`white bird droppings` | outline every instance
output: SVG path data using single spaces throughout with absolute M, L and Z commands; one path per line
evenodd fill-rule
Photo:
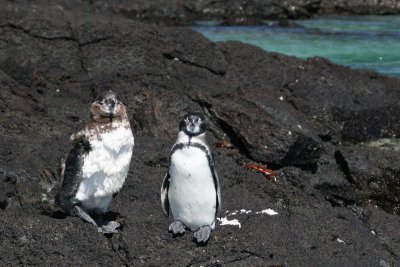
M 257 212 L 253 212 L 252 210 L 241 209 L 240 211 L 237 210 L 231 213 L 227 214 L 229 211 L 227 211 L 224 213 L 228 215 L 226 215 L 226 217 L 218 218 L 217 219 L 222 223 L 219 225 L 235 225 L 241 228 L 241 223 L 236 219 L 229 220 L 227 217 L 238 214 L 248 214 L 252 213 L 259 214 L 266 214 L 271 216 L 279 214 L 277 212 L 272 209 L 268 208 Z
M 216 218 L 222 223 L 219 225 L 223 226 L 221 225 L 230 225 L 239 226 L 237 227 L 241 228 L 241 224 L 237 219 L 229 220 L 228 221 L 227 217 L 222 217 L 224 218 Z
M 244 213 L 247 214 L 253 212 L 250 210 L 241 209 L 240 212 L 240 213 Z M 232 215 L 233 215 L 233 214 L 232 213 Z
M 268 209 L 263 210 L 259 212 L 256 212 L 256 214 L 263 214 L 263 213 L 267 214 L 271 216 L 279 214 L 277 212 L 273 210 L 268 208 Z
M 338 240 L 336 241 L 340 243 L 344 243 L 346 242 L 339 238 L 335 239 Z

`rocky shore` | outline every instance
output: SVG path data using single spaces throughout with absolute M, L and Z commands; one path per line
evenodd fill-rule
M 192 25 L 199 21 L 212 20 L 222 24 L 229 25 L 264 24 L 273 21 L 278 21 L 282 24 L 287 24 L 289 19 L 296 19 L 309 18 L 317 16 L 332 15 L 385 15 L 400 14 L 400 2 L 396 0 L 387 0 L 383 1 L 369 0 L 354 0 L 350 1 L 336 0 L 288 0 L 284 1 L 274 0 L 232 0 L 228 1 L 202 0 L 189 0 L 185 1 L 175 0 L 138 0 L 134 1 L 126 0 L 101 0 L 97 1 L 79 0 L 56 0 L 54 1 L 42 0 L 32 2 L 39 5 L 48 5 L 58 6 L 71 11 L 76 11 L 83 10 L 96 13 L 107 13 L 112 16 L 119 16 L 143 22 L 154 24 L 174 26 L 181 25 Z M 22 0 L 12 1 L 24 3 L 27 1 Z
M 400 133 L 400 80 L 336 65 L 322 58 L 312 58 L 306 61 L 262 50 L 239 42 L 212 43 L 198 33 L 186 28 L 149 25 L 118 15 L 109 7 L 104 11 L 100 2 L 82 2 L 79 8 L 66 1 L 48 5 L 44 2 L 0 1 L 0 265 L 139 266 L 400 266 L 400 159 L 398 137 Z M 131 169 L 124 188 L 113 202 L 108 216 L 117 219 L 123 226 L 118 234 L 107 236 L 97 233 L 91 226 L 74 217 L 68 217 L 55 207 L 53 199 L 60 186 L 58 167 L 70 134 L 80 129 L 89 118 L 89 105 L 96 95 L 109 88 L 117 91 L 127 106 L 136 141 Z M 190 234 L 175 238 L 166 231 L 170 220 L 162 216 L 159 197 L 161 181 L 168 165 L 168 152 L 176 137 L 180 117 L 189 110 L 205 112 L 209 126 L 209 141 L 214 151 L 222 189 L 222 220 L 238 220 L 239 225 L 218 225 L 207 246 L 196 246 Z M 276 181 L 243 166 L 248 163 L 263 163 L 276 171 Z M 262 213 L 270 208 L 278 214 Z
M 137 1 L 121 0 L 119 1 L 94 1 L 94 5 L 96 9 L 109 10 L 114 13 L 121 14 L 129 18 L 152 23 L 170 25 L 190 25 L 194 24 L 198 21 L 213 20 L 225 25 L 248 25 L 269 23 L 272 21 L 278 21 L 282 24 L 288 24 L 287 19 L 300 19 L 326 15 L 377 15 L 400 14 L 400 2 L 396 0 L 377 1 L 373 0 L 357 0 L 353 1 L 333 0 L 289 0 L 285 1 L 273 0 L 239 0 L 221 1 L 207 0 L 171 1 L 165 0 L 149 1 L 143 0 Z
M 78 12 L 83 11 L 98 14 L 107 14 L 107 16 L 117 16 L 151 24 L 174 26 L 187 26 L 210 20 L 220 24 L 229 25 L 250 25 L 277 22 L 283 25 L 287 25 L 291 19 L 302 19 L 320 16 L 339 15 L 389 15 L 400 14 L 400 2 L 396 0 L 386 0 L 382 1 L 370 0 L 353 0 L 349 1 L 339 0 L 287 0 L 283 1 L 277 0 L 231 0 L 227 1 L 217 0 L 188 0 L 184 1 L 178 0 L 137 0 L 133 1 L 127 0 L 56 0 L 52 1 L 46 0 L 29 1 L 23 0 L 1 0 L 3 4 L 26 4 L 41 6 L 51 6 L 61 8 L 71 12 Z

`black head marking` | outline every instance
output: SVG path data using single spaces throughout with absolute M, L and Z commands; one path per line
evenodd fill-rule
M 117 94 L 111 90 L 110 90 L 102 92 L 100 95 L 98 95 L 94 101 L 100 104 L 107 104 L 113 102 L 115 103 L 113 104 L 119 103 L 121 102 Z
M 111 90 L 107 90 L 109 91 L 105 91 L 98 96 L 96 98 L 94 104 L 95 104 L 99 107 L 100 107 L 102 113 L 104 114 L 103 117 L 105 117 L 104 115 L 108 115 L 106 116 L 110 118 L 111 121 L 114 116 L 118 108 L 122 103 L 119 98 L 117 94 Z
M 203 114 L 196 112 L 190 112 L 185 115 L 184 116 L 180 122 L 179 126 L 179 130 L 185 132 L 189 137 L 196 136 L 198 135 L 206 132 L 207 126 L 206 128 L 205 118 Z

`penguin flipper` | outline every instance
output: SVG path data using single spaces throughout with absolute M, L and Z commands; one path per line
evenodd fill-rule
M 214 184 L 216 192 L 216 199 L 216 218 L 221 212 L 221 196 L 219 179 L 216 171 L 214 167 L 214 164 L 212 158 L 210 161 L 210 166 L 214 182 Z
M 161 189 L 161 202 L 163 214 L 167 217 L 169 216 L 169 207 L 170 207 L 168 198 L 169 182 L 170 176 L 168 170 L 166 174 L 165 174 Z
M 82 136 L 72 141 L 70 145 L 62 162 L 62 168 L 61 173 L 62 183 L 60 192 L 56 195 L 56 203 L 62 206 L 65 206 L 69 200 L 74 196 L 77 191 L 82 179 L 82 169 L 84 162 L 84 156 L 91 151 L 89 140 Z

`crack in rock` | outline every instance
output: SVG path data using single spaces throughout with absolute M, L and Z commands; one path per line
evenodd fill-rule
M 210 117 L 224 133 L 230 140 L 234 147 L 236 147 L 242 155 L 249 159 L 254 160 L 250 155 L 250 153 L 247 148 L 248 144 L 246 140 L 240 133 L 236 132 L 230 124 L 218 116 L 212 108 L 211 104 L 205 101 L 198 98 L 194 98 L 188 94 L 189 99 L 190 98 L 196 103 L 203 109 L 204 113 L 208 114 Z
M 163 53 L 163 57 L 170 60 L 175 60 L 180 61 L 184 64 L 185 64 L 197 67 L 203 69 L 205 69 L 214 74 L 220 76 L 224 76 L 224 73 L 221 71 L 216 71 L 209 67 L 187 60 L 177 57 L 170 55 L 172 54 L 167 53 Z
M 356 181 L 353 177 L 350 170 L 348 163 L 341 152 L 339 151 L 341 150 L 336 150 L 334 154 L 335 161 L 342 171 L 346 179 L 352 184 L 358 186 L 357 182 Z
M 74 37 L 70 36 L 64 36 L 52 37 L 48 37 L 31 33 L 32 32 L 28 30 L 19 25 L 17 25 L 10 23 L 6 23 L 8 24 L 1 25 L 0 28 L 11 28 L 17 30 L 19 30 L 32 37 L 35 38 L 49 41 L 56 40 L 74 41 L 77 42 L 77 41 Z

